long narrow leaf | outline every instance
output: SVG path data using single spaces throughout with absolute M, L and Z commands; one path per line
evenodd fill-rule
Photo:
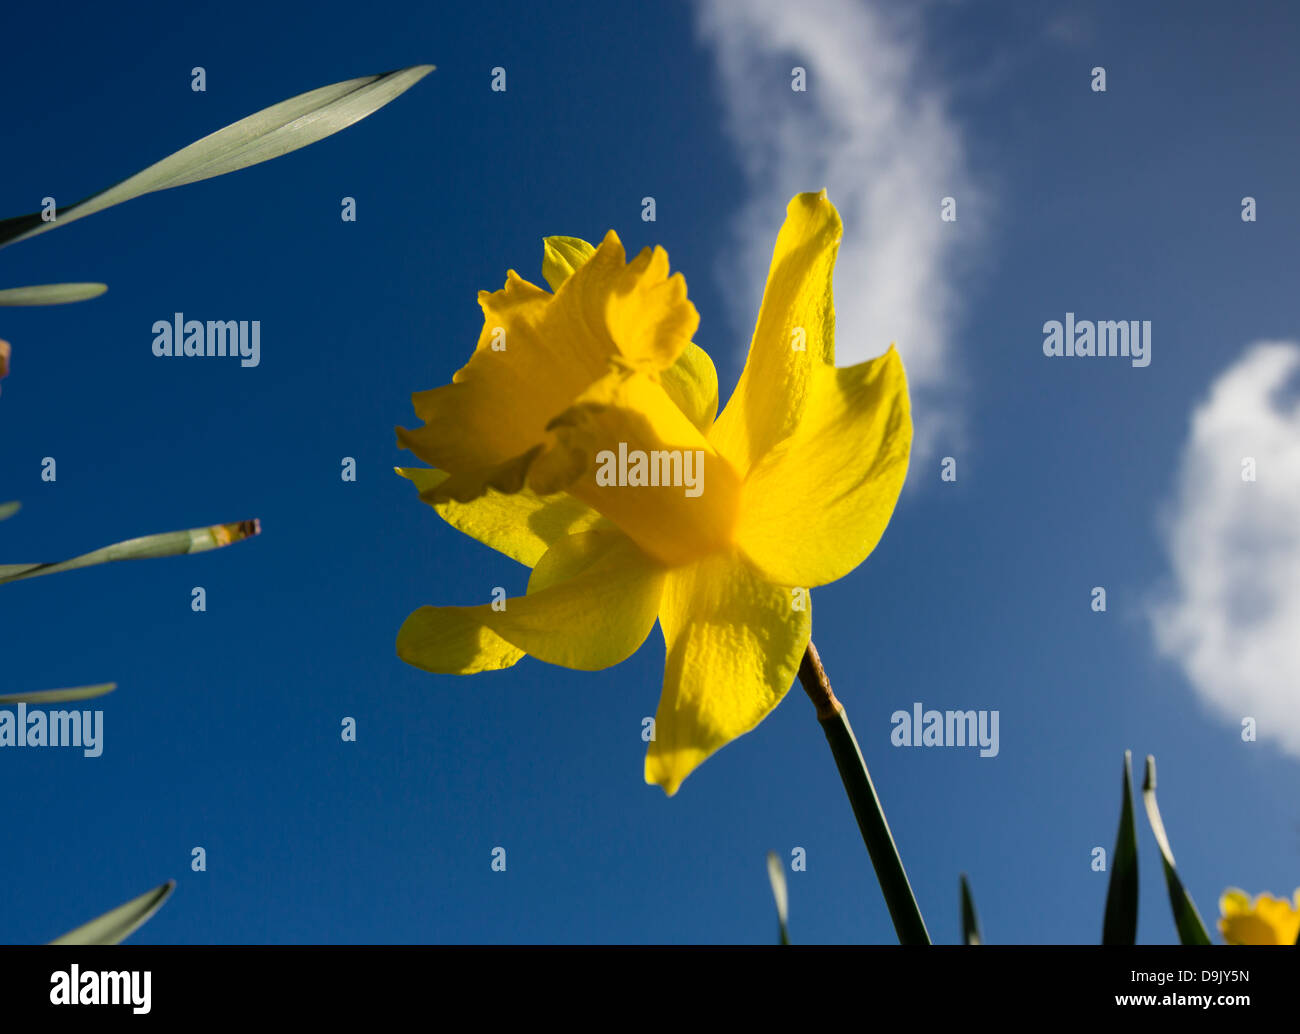
M 418 65 L 379 75 L 356 78 L 316 89 L 280 102 L 202 138 L 118 184 L 74 204 L 58 209 L 55 220 L 45 221 L 36 213 L 0 221 L 0 246 L 29 238 L 142 195 L 208 179 L 269 160 L 323 139 L 359 121 L 396 98 L 434 69 L 432 65 Z
M 983 943 L 983 939 L 968 880 L 965 874 L 961 874 L 960 881 L 962 919 L 963 943 L 967 945 L 979 945 Z
M 1154 757 L 1147 755 L 1143 791 L 1143 798 L 1149 822 L 1160 850 L 1172 909 L 1181 944 L 1210 945 L 1211 941 L 1203 922 L 1195 905 L 1178 876 L 1172 851 L 1159 810 L 1156 798 L 1156 773 Z
M 0 504 L 0 522 L 11 517 L 19 511 L 22 503 L 15 501 Z
M 114 544 L 62 562 L 37 564 L 0 565 L 0 584 L 37 576 L 63 572 L 115 561 L 167 557 L 200 552 L 223 547 L 259 534 L 261 525 L 256 519 L 234 523 L 141 537 Z
M 1136 943 L 1139 893 L 1137 847 L 1134 814 L 1132 802 L 1131 767 L 1131 751 L 1126 751 L 1123 764 L 1121 813 L 1115 845 L 1110 861 L 1110 876 L 1104 916 L 1102 939 L 1102 945 L 1132 945 Z
M 47 306 L 64 304 L 88 300 L 103 294 L 108 288 L 104 283 L 67 283 L 0 289 L 0 306 Z
M 65 934 L 50 943 L 54 945 L 117 945 L 151 918 L 171 894 L 176 884 L 174 880 L 170 880 L 144 894 Z
M 115 682 L 72 688 L 48 690 L 6 695 L 0 695 L 0 705 L 6 705 L 22 703 L 40 706 L 51 703 L 76 701 L 95 698 L 111 692 L 117 688 Z
M 783 864 L 779 856 L 774 852 L 769 851 L 766 858 L 767 862 L 767 868 L 778 916 L 780 945 L 789 945 L 788 926 L 788 893 Z

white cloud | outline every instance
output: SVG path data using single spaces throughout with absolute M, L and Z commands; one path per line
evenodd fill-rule
M 1191 684 L 1217 714 L 1236 725 L 1247 715 L 1256 718 L 1260 740 L 1273 740 L 1289 753 L 1300 757 L 1300 401 L 1294 389 L 1300 374 L 1300 346 L 1293 342 L 1260 342 L 1214 381 L 1207 399 L 1195 410 L 1181 460 L 1176 498 L 1167 515 L 1166 538 L 1174 581 L 1169 596 L 1152 610 L 1157 647 L 1181 666 Z M 1257 481 L 1243 481 L 1243 458 L 1255 459 Z
M 837 364 L 846 365 L 880 354 L 895 340 L 910 375 L 916 428 L 915 462 L 930 455 L 936 446 L 954 446 L 961 427 L 953 391 L 960 381 L 952 341 L 956 311 L 952 257 L 957 225 L 968 242 L 977 210 L 977 192 L 966 163 L 961 134 L 938 84 L 922 73 L 927 61 L 912 20 L 847 0 L 700 0 L 697 9 L 700 37 L 715 51 L 728 132 L 735 142 L 750 190 L 735 228 L 744 274 L 744 293 L 736 297 L 735 326 L 752 327 L 776 234 L 790 196 L 826 186 L 845 223 L 835 279 Z M 940 201 L 948 195 L 957 199 L 958 224 L 940 221 Z M 807 69 L 807 92 L 791 90 L 791 68 Z M 740 283 L 733 266 L 726 280 L 730 292 Z
M 1069 11 L 1059 13 L 1050 18 L 1045 27 L 1045 35 L 1050 40 L 1073 47 L 1083 47 L 1092 42 L 1094 35 L 1090 19 L 1085 15 L 1077 11 Z

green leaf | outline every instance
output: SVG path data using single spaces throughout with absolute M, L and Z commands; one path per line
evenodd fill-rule
M 116 689 L 116 683 L 106 683 L 80 687 L 39 691 L 7 695 L 0 695 L 0 705 L 23 703 L 34 705 L 90 699 L 104 695 Z
M 963 873 L 960 878 L 963 942 L 967 945 L 982 945 L 983 940 L 967 877 Z
M 788 926 L 788 891 L 782 861 L 776 853 L 769 851 L 766 857 L 768 874 L 776 906 L 779 926 L 779 941 L 781 945 L 789 945 Z
M 44 221 L 39 212 L 0 221 L 0 246 L 26 239 L 140 196 L 236 171 L 280 156 L 323 139 L 363 119 L 396 98 L 433 70 L 433 65 L 418 65 L 379 75 L 356 78 L 304 93 L 265 109 L 208 135 L 114 186 L 59 210 L 54 221 Z
M 6 520 L 18 512 L 21 508 L 21 503 L 17 501 L 13 501 L 0 504 L 0 521 Z
M 0 584 L 37 576 L 62 572 L 116 561 L 165 557 L 201 552 L 230 545 L 260 533 L 260 523 L 256 520 L 239 522 L 141 537 L 114 544 L 68 560 L 54 563 L 0 565 Z
M 151 918 L 171 894 L 176 885 L 174 879 L 169 881 L 50 942 L 51 945 L 117 945 Z
M 91 299 L 103 294 L 107 289 L 107 285 L 100 283 L 64 283 L 4 289 L 0 289 L 0 306 L 44 306 L 64 304 Z
M 1163 823 L 1156 798 L 1156 773 L 1154 757 L 1147 755 L 1143 791 L 1143 797 L 1149 823 L 1160 850 L 1172 909 L 1181 944 L 1210 945 L 1211 941 L 1203 922 L 1195 905 L 1178 876 L 1171 847 Z
M 1110 876 L 1104 916 L 1102 945 L 1134 945 L 1136 941 L 1138 916 L 1138 868 L 1136 835 L 1131 786 L 1131 751 L 1126 751 L 1124 756 L 1121 813 L 1115 845 L 1110 861 Z

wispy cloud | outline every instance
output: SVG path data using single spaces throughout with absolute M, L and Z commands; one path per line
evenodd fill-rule
M 1300 373 L 1300 346 L 1293 342 L 1257 342 L 1213 383 L 1207 400 L 1195 410 L 1181 460 L 1176 497 L 1168 513 L 1165 534 L 1173 572 L 1173 588 L 1151 614 L 1158 648 L 1181 666 L 1191 684 L 1218 714 L 1235 724 L 1248 716 L 1256 719 L 1259 739 L 1271 739 L 1289 753 L 1300 757 L 1300 403 L 1293 388 Z M 1254 460 L 1256 481 L 1243 480 L 1243 460 Z
M 958 302 L 952 277 L 958 240 L 969 244 L 978 205 L 959 126 L 953 121 L 942 86 L 929 74 L 915 21 L 849 0 L 699 0 L 696 18 L 701 36 L 715 54 L 729 133 L 736 143 L 749 188 L 734 229 L 751 293 L 737 299 L 736 326 L 752 326 L 775 235 L 789 198 L 799 191 L 827 188 L 846 225 L 836 272 L 837 361 L 842 366 L 880 354 L 895 340 L 909 372 L 916 425 L 915 461 L 955 442 L 962 428 L 954 396 L 961 378 L 953 344 Z M 940 221 L 940 203 L 945 196 L 957 199 L 957 224 Z M 791 68 L 806 68 L 807 92 L 792 91 Z M 734 266 L 727 287 L 735 289 Z
M 1091 20 L 1084 13 L 1077 11 L 1064 11 L 1056 14 L 1049 18 L 1045 27 L 1045 36 L 1050 40 L 1073 47 L 1081 47 L 1090 43 L 1094 37 Z

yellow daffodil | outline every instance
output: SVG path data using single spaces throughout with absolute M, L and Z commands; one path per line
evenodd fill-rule
M 1300 937 L 1300 888 L 1295 891 L 1293 902 L 1275 898 L 1270 893 L 1262 893 L 1252 902 L 1246 893 L 1236 888 L 1230 888 L 1221 896 L 1219 929 L 1226 943 L 1242 945 L 1295 945 Z
M 508 271 L 504 290 L 478 295 L 485 318 L 475 353 L 448 385 L 413 396 L 422 428 L 398 431 L 399 443 L 436 469 L 399 469 L 448 524 L 532 568 L 525 596 L 473 606 L 423 607 L 408 616 L 396 640 L 400 658 L 426 671 L 466 674 L 511 666 L 525 654 L 572 669 L 597 670 L 619 663 L 638 649 L 658 619 L 667 645 L 664 681 L 644 778 L 673 795 L 687 775 L 717 749 L 755 727 L 789 690 L 811 635 L 807 589 L 844 577 L 871 553 L 889 521 L 906 474 L 912 431 L 905 372 L 895 350 L 852 367 L 834 367 L 832 271 L 843 228 L 824 192 L 794 197 L 779 235 L 746 366 L 728 406 L 717 420 L 717 376 L 710 358 L 691 341 L 699 321 L 680 272 L 670 276 L 666 252 L 647 248 L 629 264 L 613 230 L 597 248 L 576 238 L 554 237 L 545 241 L 543 274 L 553 294 Z

